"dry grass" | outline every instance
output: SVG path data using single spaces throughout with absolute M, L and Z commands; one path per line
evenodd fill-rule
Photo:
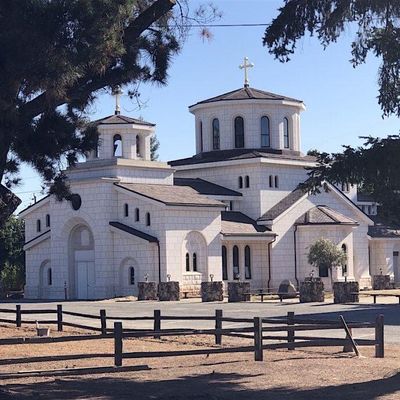
M 289 351 L 285 350 L 264 351 L 264 362 L 254 362 L 252 353 L 245 353 L 124 360 L 124 366 L 118 369 L 113 367 L 113 339 L 99 339 L 99 340 L 58 343 L 2 346 L 0 364 L 0 399 L 58 399 L 95 399 L 99 400 L 122 399 L 205 399 L 209 400 L 224 399 L 286 399 L 292 400 L 333 399 L 400 399 L 400 347 L 387 347 L 385 359 L 373 359 L 373 348 L 362 348 L 363 357 L 358 358 L 348 353 L 342 353 L 340 348 Z M 161 340 L 145 339 L 130 339 L 124 341 L 124 351 L 153 351 L 190 349 L 213 345 L 213 337 L 184 337 Z M 0 337 L 34 336 L 32 327 L 18 329 L 0 326 Z M 56 360 L 56 356 L 75 355 L 79 354 L 96 356 L 90 359 Z M 248 343 L 250 341 L 224 338 L 224 345 L 231 346 Z M 39 360 L 45 356 L 54 357 L 51 361 Z M 69 330 L 68 334 L 79 334 L 78 330 Z

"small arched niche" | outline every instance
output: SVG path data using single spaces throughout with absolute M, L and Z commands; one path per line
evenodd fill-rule
M 113 138 L 113 156 L 116 157 L 122 157 L 123 151 L 122 142 L 122 138 L 120 134 L 116 134 Z

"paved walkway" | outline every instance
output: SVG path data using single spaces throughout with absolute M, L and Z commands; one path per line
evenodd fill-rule
M 116 299 L 99 301 L 39 302 L 4 302 L 0 304 L 0 308 L 15 309 L 15 304 L 21 304 L 22 309 L 56 309 L 56 304 L 62 304 L 64 310 L 99 315 L 101 309 L 105 309 L 108 317 L 135 316 L 152 316 L 155 309 L 160 309 L 162 315 L 184 316 L 189 315 L 203 315 L 210 316 L 215 315 L 215 309 L 222 309 L 224 316 L 233 317 L 251 318 L 255 316 L 270 317 L 281 317 L 286 316 L 288 311 L 293 311 L 297 315 L 310 318 L 337 320 L 341 314 L 348 321 L 373 322 L 378 314 L 383 314 L 385 319 L 385 338 L 387 343 L 400 343 L 400 305 L 388 299 L 383 299 L 385 304 L 371 304 L 371 299 L 361 299 L 361 303 L 357 304 L 336 305 L 332 304 L 332 300 L 328 300 L 324 303 L 313 303 L 301 304 L 296 300 L 287 300 L 282 303 L 275 301 L 243 303 L 229 303 L 225 302 L 203 303 L 198 299 L 181 300 L 180 302 L 139 302 L 134 300 Z M 213 328 L 213 321 L 162 321 L 162 328 Z M 80 317 L 64 316 L 65 321 L 73 322 L 100 327 L 100 321 Z M 129 328 L 152 328 L 152 321 L 124 321 L 123 326 Z M 22 320 L 39 320 L 56 318 L 51 314 L 25 314 Z M 374 333 L 372 329 L 366 330 L 356 330 L 356 337 L 363 338 L 374 338 Z M 324 335 L 343 337 L 343 331 L 325 331 Z M 0 318 L 15 318 L 14 314 L 0 313 Z M 224 323 L 224 327 L 234 326 L 238 327 L 237 324 Z M 109 320 L 108 327 L 112 327 L 113 320 Z

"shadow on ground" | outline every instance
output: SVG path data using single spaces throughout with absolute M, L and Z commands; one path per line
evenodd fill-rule
M 104 377 L 86 380 L 75 378 L 57 379 L 51 382 L 24 384 L 3 385 L 0 389 L 0 396 L 1 400 L 30 399 L 36 399 L 45 400 L 50 399 L 65 400 L 90 398 L 113 400 L 133 399 L 148 400 L 186 400 L 190 399 L 197 400 L 283 400 L 328 400 L 333 399 L 372 400 L 384 395 L 394 399 L 400 397 L 400 373 L 382 379 L 359 383 L 324 387 L 320 388 L 300 390 L 288 387 L 274 387 L 267 389 L 248 389 L 243 385 L 248 379 L 268 387 L 268 373 L 260 375 L 229 373 L 211 373 L 186 376 L 177 379 L 143 382 L 133 379 Z

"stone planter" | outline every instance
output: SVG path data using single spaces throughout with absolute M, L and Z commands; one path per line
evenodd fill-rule
M 306 278 L 305 281 L 300 283 L 300 303 L 315 302 L 324 302 L 324 284 L 320 278 Z
M 219 281 L 215 281 L 217 282 L 202 282 L 201 285 L 201 294 L 202 302 L 223 301 L 223 282 Z
M 250 301 L 250 282 L 228 282 L 228 302 L 239 302 Z
M 175 281 L 171 281 L 169 282 L 163 282 L 159 283 L 158 288 L 158 297 L 160 301 L 179 301 L 180 299 L 180 293 L 179 282 Z
M 389 289 L 391 288 L 390 279 L 390 275 L 373 275 L 372 280 L 373 291 L 374 290 L 384 290 Z
M 157 288 L 157 283 L 155 282 L 138 282 L 138 300 L 142 301 L 143 300 L 156 300 L 158 299 Z
M 348 302 L 355 303 L 359 302 L 359 282 L 333 282 L 334 304 L 350 303 Z M 351 294 L 356 293 L 358 294 Z

